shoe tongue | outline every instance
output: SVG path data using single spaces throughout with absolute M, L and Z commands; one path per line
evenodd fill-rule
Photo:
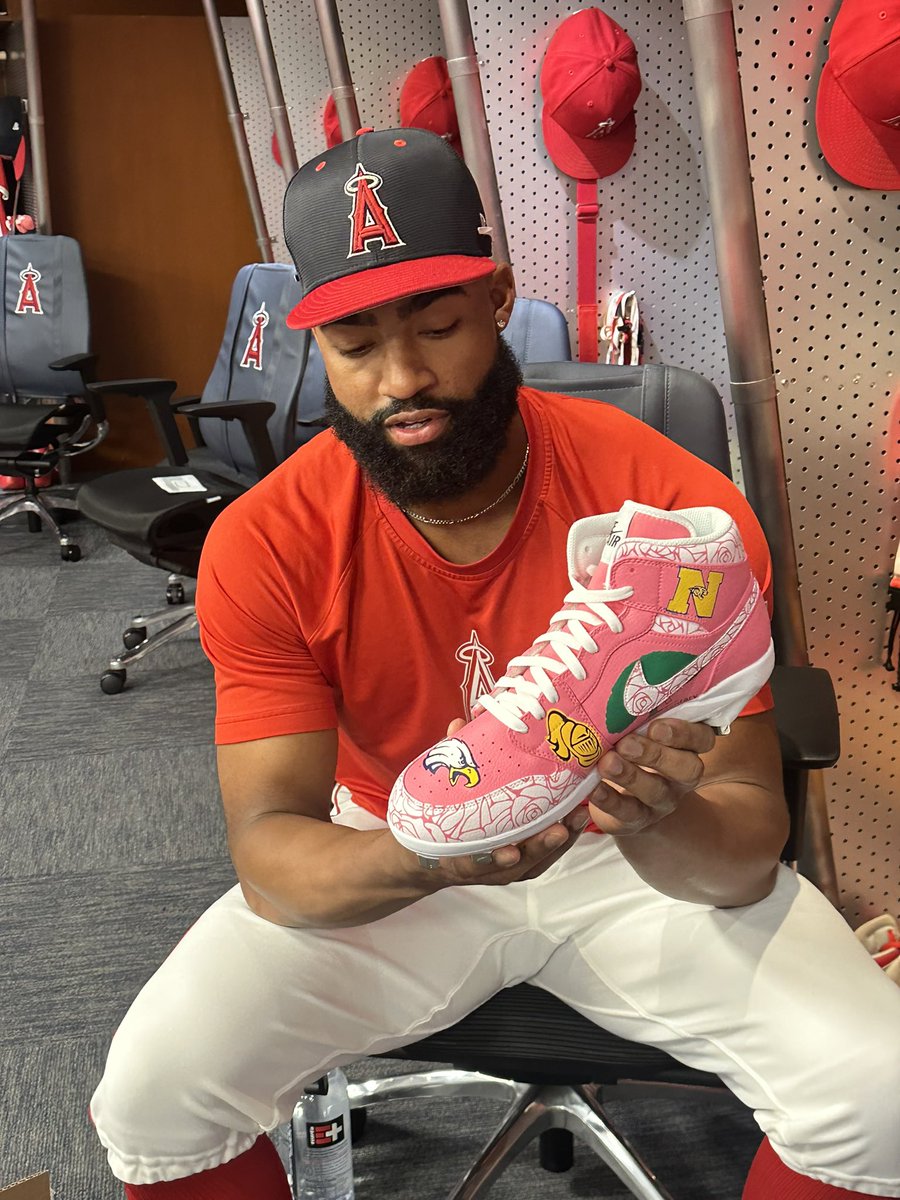
M 692 522 L 681 513 L 671 513 L 638 504 L 632 501 L 625 501 L 618 513 L 584 519 L 572 527 L 569 542 L 569 568 L 571 576 L 593 589 L 606 587 L 613 563 L 627 551 L 635 539 L 670 540 L 697 537 L 697 531 Z
M 626 501 L 617 513 L 597 515 L 578 520 L 570 528 L 567 546 L 567 563 L 571 580 L 592 590 L 606 587 L 614 561 L 627 552 L 634 539 L 672 540 L 698 536 L 695 527 L 683 514 L 670 513 Z M 554 649 L 544 643 L 530 647 L 525 656 L 536 654 L 547 657 L 559 658 Z M 516 668 L 506 672 L 511 678 L 525 673 L 523 668 Z M 560 629 L 565 621 L 550 626 L 551 630 Z
M 600 556 L 600 561 L 610 567 L 622 552 L 623 544 L 626 540 L 641 538 L 656 540 L 673 540 L 696 536 L 696 530 L 692 523 L 681 514 L 670 513 L 639 505 L 631 501 L 626 501 L 616 516 L 615 522 Z

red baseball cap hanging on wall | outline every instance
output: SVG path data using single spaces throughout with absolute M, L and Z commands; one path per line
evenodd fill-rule
M 594 7 L 578 11 L 564 20 L 550 40 L 540 74 L 543 137 L 547 152 L 558 169 L 577 180 L 578 356 L 581 361 L 597 361 L 598 351 L 597 254 L 597 181 L 619 171 L 628 161 L 634 149 L 636 131 L 634 109 L 642 84 L 634 43 L 625 31 L 601 9 Z
M 441 56 L 431 56 L 414 65 L 402 86 L 399 103 L 400 122 L 402 126 L 426 129 L 444 138 L 461 157 L 462 150 L 459 126 L 446 59 Z
M 823 69 L 817 94 L 816 123 L 820 144 L 827 163 L 848 182 L 874 190 L 900 190 L 900 0 L 844 0 L 834 22 L 829 44 L 829 57 Z
M 621 27 L 599 8 L 588 8 L 569 16 L 556 30 L 547 49 L 539 80 L 543 99 L 542 126 L 546 148 L 557 168 L 576 179 L 600 179 L 619 171 L 630 158 L 635 142 L 634 106 L 642 86 L 634 43 Z

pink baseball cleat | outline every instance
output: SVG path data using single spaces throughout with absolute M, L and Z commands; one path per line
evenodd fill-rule
M 618 513 L 584 518 L 570 528 L 567 551 L 571 590 L 549 626 L 524 655 L 514 658 L 492 692 L 479 698 L 474 718 L 455 735 L 440 741 L 406 767 L 392 789 L 386 819 L 395 838 L 406 848 L 430 858 L 482 853 L 523 840 L 556 822 L 582 802 L 600 781 L 596 763 L 625 733 L 644 730 L 652 719 L 665 714 L 726 729 L 768 679 L 775 661 L 767 610 L 732 517 L 718 508 L 706 507 L 667 512 L 627 501 Z

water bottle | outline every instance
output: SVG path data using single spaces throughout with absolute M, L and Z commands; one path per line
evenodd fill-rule
M 354 1200 L 350 1110 L 346 1077 L 342 1070 L 334 1069 L 321 1079 L 308 1087 L 294 1109 L 293 1120 L 293 1165 L 296 1200 Z

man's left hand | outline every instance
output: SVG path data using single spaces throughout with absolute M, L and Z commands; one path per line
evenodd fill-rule
M 603 780 L 589 798 L 590 815 L 597 826 L 610 835 L 620 837 L 631 836 L 660 821 L 674 811 L 682 797 L 694 791 L 703 777 L 704 765 L 700 755 L 709 752 L 715 744 L 716 734 L 709 725 L 664 717 L 652 722 L 644 734 L 629 733 L 598 761 L 597 768 Z

